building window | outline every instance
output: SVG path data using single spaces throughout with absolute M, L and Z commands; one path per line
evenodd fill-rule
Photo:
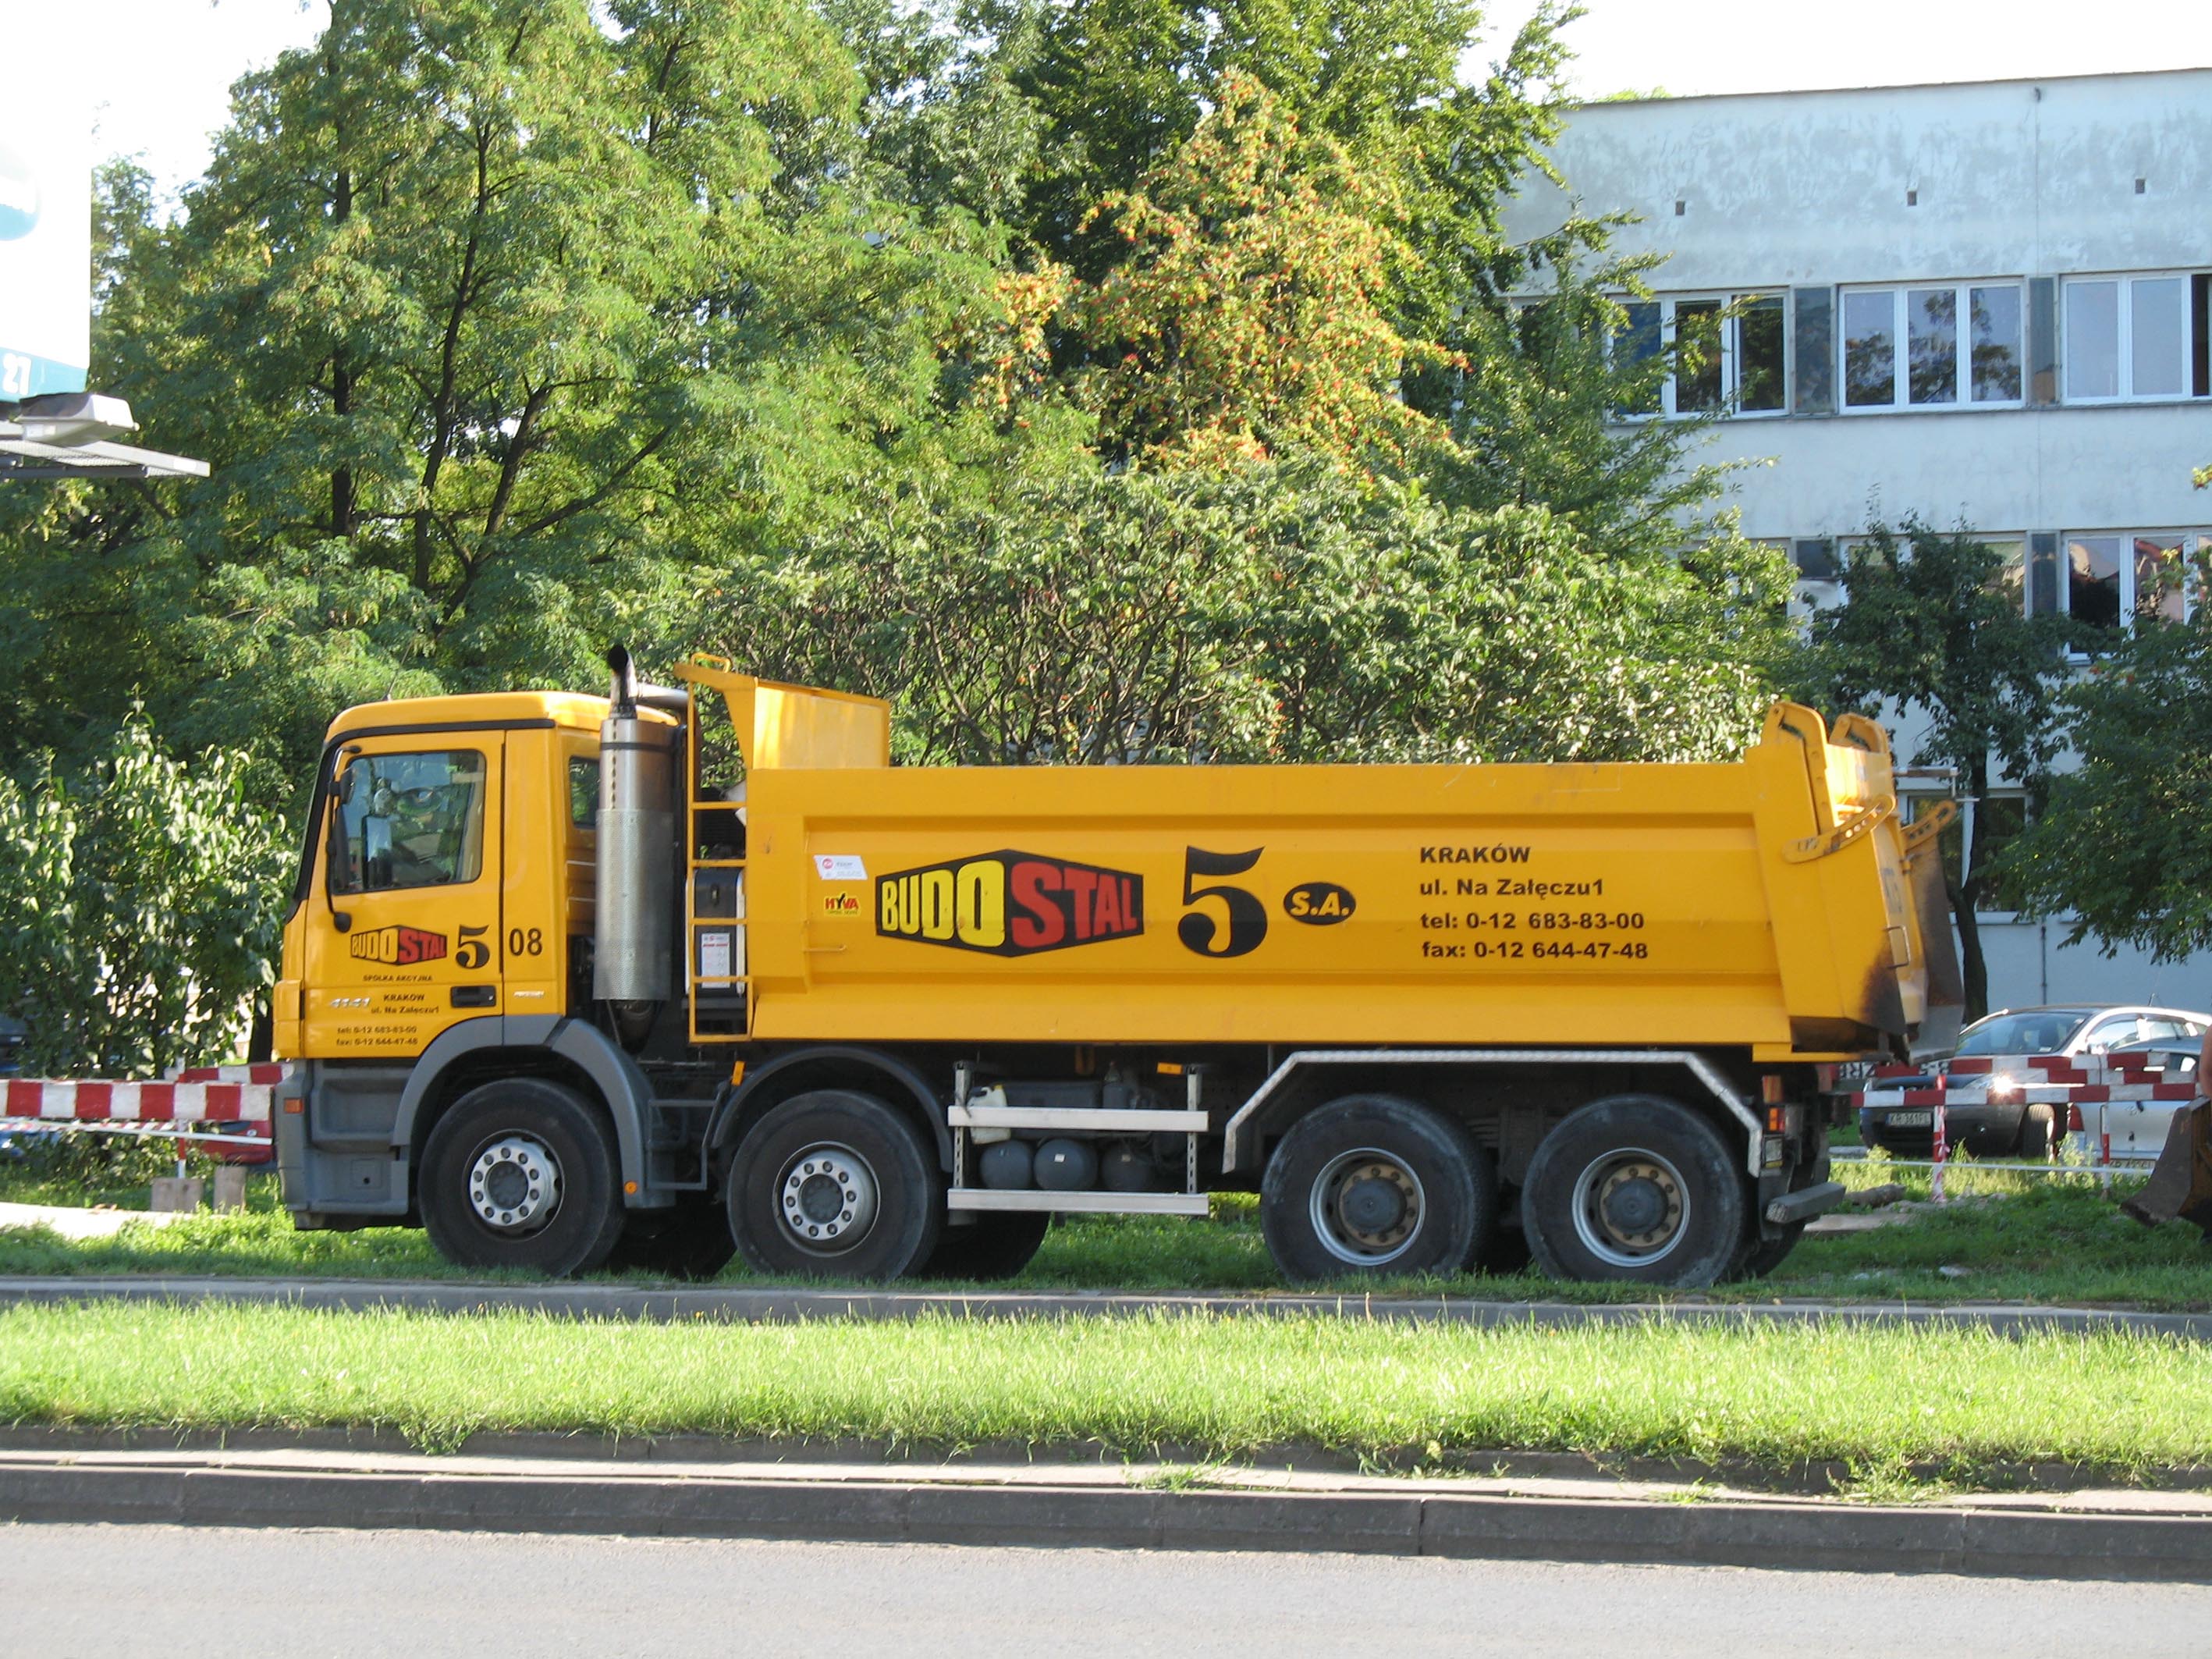
M 1795 539 L 1789 546 L 1796 576 L 1790 605 L 1790 615 L 1800 623 L 1808 625 L 1815 611 L 1843 604 L 1845 596 L 1842 580 L 1842 571 L 1834 541 L 1825 538 Z
M 2017 407 L 2022 401 L 2023 290 L 2018 282 L 1852 289 L 1844 292 L 1841 349 L 1844 409 L 1881 410 L 1961 406 Z
M 1613 344 L 1617 357 L 1629 366 L 1646 362 L 1673 343 L 1683 349 L 1677 371 L 1662 382 L 1646 404 L 1625 412 L 1639 416 L 1719 413 L 1772 415 L 1783 412 L 1787 380 L 1785 297 L 1778 292 L 1674 296 L 1625 303 L 1626 321 Z
M 2031 562 L 2026 593 L 2030 614 L 2069 616 L 2095 629 L 2117 629 L 2137 617 L 2154 616 L 2177 622 L 2185 620 L 2204 588 L 2203 561 L 2212 555 L 2212 532 L 2079 532 L 2057 538 L 2056 546 L 2038 550 Z
M 2063 307 L 2064 397 L 2069 404 L 2175 399 L 2207 394 L 2197 361 L 2201 354 L 2197 340 L 2212 273 L 2069 277 L 2064 283 Z

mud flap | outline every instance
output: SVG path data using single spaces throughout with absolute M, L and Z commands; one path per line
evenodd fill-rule
M 2192 1222 L 2212 1241 L 2212 1105 L 2197 1103 L 2174 1113 L 2164 1147 L 2150 1177 L 2140 1192 L 2121 1203 L 2124 1212 L 2148 1226 L 2178 1218 Z

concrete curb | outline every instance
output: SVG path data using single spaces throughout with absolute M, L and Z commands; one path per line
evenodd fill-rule
M 836 1319 L 896 1320 L 930 1316 L 1005 1320 L 1183 1314 L 1330 1316 L 1447 1322 L 1487 1328 L 1527 1325 L 1560 1329 L 1669 1320 L 1712 1324 L 1844 1322 L 1879 1326 L 1975 1328 L 2005 1334 L 2116 1332 L 2212 1342 L 2212 1315 L 2005 1304 L 1904 1304 L 1779 1301 L 1754 1304 L 1687 1301 L 1609 1304 L 1486 1301 L 1465 1297 L 1295 1294 L 1119 1293 L 1001 1291 L 890 1291 L 709 1285 L 657 1288 L 605 1283 L 495 1285 L 458 1281 L 53 1275 L 0 1278 L 0 1306 L 104 1301 L 260 1304 L 341 1311 L 401 1309 L 458 1314 L 514 1310 L 579 1317 L 661 1322 L 801 1322 Z
M 798 1463 L 841 1470 L 866 1469 L 893 1479 L 909 1467 L 929 1467 L 956 1478 L 991 1478 L 1009 1470 L 1060 1472 L 1062 1479 L 1128 1467 L 1126 1457 L 1097 1443 L 980 1442 L 958 1448 L 853 1438 L 734 1437 L 687 1431 L 614 1436 L 545 1430 L 471 1431 L 440 1457 L 607 1465 L 613 1472 L 676 1465 L 693 1474 L 722 1465 Z M 1755 1462 L 1472 1447 L 1436 1454 L 1409 1446 L 1403 1459 L 1287 1441 L 1271 1444 L 1239 1461 L 1257 1468 L 1285 1468 L 1322 1478 L 1369 1476 L 1395 1481 L 1415 1477 L 1654 1483 L 1686 1492 L 1718 1486 L 1741 1493 L 1828 1501 L 1850 1488 L 1854 1470 L 1843 1460 L 1808 1461 L 1779 1468 Z M 18 1453 L 64 1463 L 99 1457 L 203 1457 L 216 1461 L 285 1453 L 411 1459 L 425 1454 L 398 1430 L 360 1425 L 325 1427 L 98 1428 L 24 1423 L 0 1425 L 0 1460 Z M 2106 1491 L 2120 1479 L 2137 1492 L 2212 1493 L 2212 1465 L 2142 1474 L 2056 1462 L 1981 1465 L 1976 1479 L 1984 1493 L 2059 1495 Z M 1156 1442 L 1146 1448 L 1147 1457 L 1163 1466 L 1206 1470 L 1218 1455 L 1206 1447 Z M 1899 1474 L 1933 1481 L 1946 1478 L 1946 1466 L 1908 1464 Z
M 1837 1504 L 1687 1503 L 1347 1492 L 1264 1492 L 874 1481 L 805 1482 L 532 1474 L 94 1466 L 62 1462 L 0 1466 L 0 1516 L 21 1522 L 431 1529 L 1039 1547 L 1347 1553 L 1587 1562 L 1678 1564 L 2092 1579 L 2212 1581 L 2212 1517 L 1860 1507 Z

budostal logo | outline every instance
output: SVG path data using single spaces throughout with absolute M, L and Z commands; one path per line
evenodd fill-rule
M 1141 875 L 1006 850 L 882 876 L 876 882 L 877 929 L 878 935 L 1005 956 L 1024 955 L 1138 935 L 1143 931 Z
M 349 948 L 351 957 L 388 964 L 410 964 L 444 958 L 449 953 L 447 936 L 406 926 L 392 926 L 349 935 Z

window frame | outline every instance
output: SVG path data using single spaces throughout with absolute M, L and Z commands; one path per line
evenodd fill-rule
M 2060 404 L 2064 406 L 2106 407 L 2124 404 L 2166 404 L 2199 400 L 2194 387 L 2197 349 L 2195 282 L 2203 270 L 2186 268 L 2118 271 L 2087 271 L 2067 274 L 2061 277 L 2056 307 Z M 2182 287 L 2179 391 L 2137 394 L 2134 390 L 2134 327 L 2133 285 L 2137 282 L 2179 281 Z M 2109 282 L 2116 284 L 2115 392 L 2110 396 L 2078 394 L 2074 388 L 2069 295 L 2077 285 Z
M 424 749 L 368 750 L 350 756 L 334 776 L 325 831 L 325 889 L 331 898 L 354 900 L 442 888 L 471 886 L 484 879 L 490 809 L 491 757 L 482 748 L 441 747 Z M 465 827 L 453 875 L 440 881 L 373 884 L 369 878 L 365 813 L 362 848 L 356 861 L 346 820 L 351 801 L 342 791 L 343 777 L 355 767 L 400 760 L 417 760 L 434 756 L 472 756 L 477 768 L 468 827 Z
M 1980 276 L 1845 284 L 1838 287 L 1834 323 L 1835 411 L 1854 416 L 2023 410 L 2027 406 L 2029 386 L 2027 279 L 2024 276 Z M 2010 399 L 1978 398 L 1973 395 L 1972 319 L 1974 290 L 2009 288 L 2016 294 L 2018 327 L 2015 350 L 2020 377 L 2020 394 Z M 1911 400 L 1911 323 L 1906 298 L 1910 293 L 1948 289 L 1954 295 L 1954 398 L 1945 403 L 1915 403 Z M 1891 300 L 1892 401 L 1879 405 L 1850 402 L 1848 315 L 1851 298 L 1886 293 Z
M 1743 318 L 1731 318 L 1722 331 L 1719 368 L 1721 391 L 1717 409 L 1681 410 L 1677 396 L 1678 374 L 1671 368 L 1660 386 L 1659 409 L 1621 411 L 1619 418 L 1630 422 L 1699 417 L 1710 414 L 1726 420 L 1767 421 L 1787 416 L 1795 352 L 1789 288 L 1756 285 L 1730 289 L 1711 289 L 1615 296 L 1624 311 L 1639 305 L 1656 304 L 1660 307 L 1658 353 L 1670 353 L 1678 343 L 1676 305 L 1717 305 L 1722 312 L 1748 301 L 1777 301 L 1782 316 L 1779 398 L 1772 409 L 1744 410 L 1740 404 L 1742 385 L 1741 337 Z M 1626 331 L 1617 331 L 1608 343 L 1607 351 L 1617 349 Z
M 2120 563 L 2119 613 L 2121 631 L 2130 631 L 2140 612 L 2136 572 L 2135 544 L 2145 540 L 2175 540 L 2184 544 L 2179 550 L 2185 570 L 2212 556 L 2212 526 L 2157 528 L 2140 527 L 2062 530 L 2056 536 L 2062 579 L 2056 583 L 2057 606 L 2047 613 L 2034 609 L 2033 549 L 2030 545 L 2024 556 L 2021 586 L 2023 615 L 2032 617 L 2040 614 L 2071 617 L 2070 548 L 2078 542 L 2108 539 L 2120 541 L 2124 550 Z M 2185 575 L 2181 591 L 2184 623 L 2193 617 L 2199 599 Z M 2087 661 L 2095 653 L 2077 649 L 2069 653 L 2075 661 Z

